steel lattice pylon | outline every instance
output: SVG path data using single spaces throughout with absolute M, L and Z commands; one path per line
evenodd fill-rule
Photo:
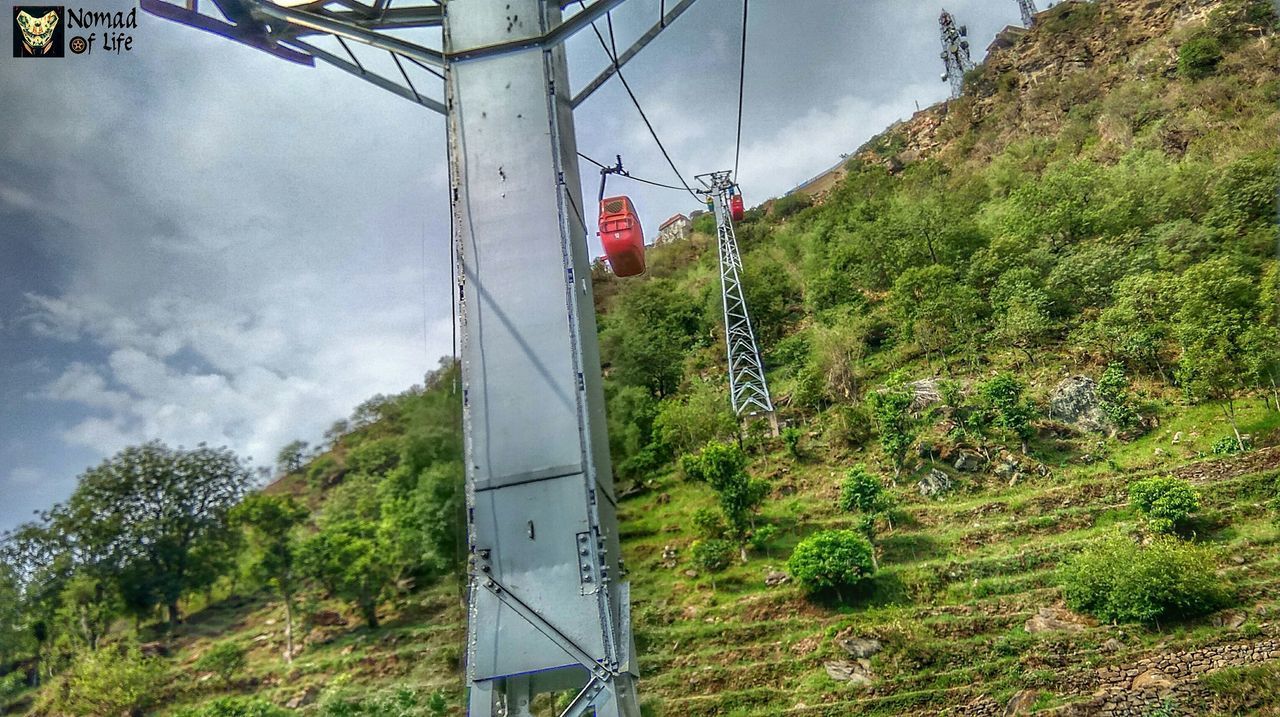
M 717 225 L 717 238 L 731 402 L 735 413 L 738 417 L 764 415 L 772 419 L 774 412 L 758 344 L 755 336 L 743 290 L 742 264 L 732 222 L 727 206 L 727 200 L 733 185 L 730 172 L 717 172 L 699 177 L 710 188 Z
M 945 66 L 944 81 L 949 81 L 951 85 L 951 95 L 953 99 L 962 95 L 965 74 L 975 66 L 971 58 L 968 40 L 964 39 L 967 35 L 967 28 L 956 24 L 955 17 L 944 9 L 939 19 L 942 49 L 941 56 Z
M 1034 0 L 1018 0 L 1024 27 L 1030 28 L 1034 23 L 1034 16 L 1038 13 L 1038 9 Z

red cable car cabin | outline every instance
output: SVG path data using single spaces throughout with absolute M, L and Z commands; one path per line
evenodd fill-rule
M 730 199 L 730 207 L 731 217 L 733 221 L 741 221 L 744 217 L 745 211 L 743 197 L 739 194 L 734 194 Z
M 643 231 L 631 200 L 624 196 L 603 198 L 600 205 L 599 233 L 609 263 L 615 275 L 622 277 L 635 276 L 644 273 L 646 267 L 645 262 Z

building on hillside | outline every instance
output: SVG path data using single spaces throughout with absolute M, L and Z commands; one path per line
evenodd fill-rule
M 660 225 L 659 234 L 655 242 L 659 245 L 687 239 L 692 231 L 692 220 L 684 214 L 677 214 L 668 219 Z
M 1017 42 L 1027 35 L 1028 30 L 1022 26 L 1009 25 L 997 34 L 994 40 L 987 48 L 987 53 L 991 54 L 997 51 L 1007 49 L 1014 46 Z

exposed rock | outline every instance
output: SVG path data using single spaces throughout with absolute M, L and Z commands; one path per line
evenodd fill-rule
M 145 643 L 139 646 L 139 652 L 146 657 L 168 657 L 170 653 L 168 646 L 164 642 L 157 641 Z
M 1222 627 L 1230 629 L 1236 629 L 1242 626 L 1247 620 L 1247 615 L 1240 611 L 1233 610 L 1229 610 L 1218 613 L 1212 617 L 1212 624 L 1216 627 Z
M 773 587 L 781 585 L 789 581 L 789 577 L 785 572 L 777 571 L 771 571 L 765 575 L 765 584 L 768 586 Z
M 317 696 L 317 689 L 313 686 L 309 686 L 302 692 L 292 698 L 286 703 L 285 708 L 292 710 L 296 710 L 309 705 L 313 703 Z
M 923 379 L 908 383 L 907 387 L 912 391 L 912 401 L 910 411 L 919 412 L 930 406 L 941 402 L 941 396 L 938 386 L 938 381 L 934 379 Z
M 1176 686 L 1176 681 L 1164 673 L 1157 670 L 1149 670 L 1134 678 L 1130 688 L 1134 691 L 1153 690 L 1166 690 Z
M 318 626 L 332 627 L 337 626 L 345 626 L 349 623 L 340 613 L 330 610 L 321 610 L 313 614 L 311 620 L 312 624 Z
M 941 497 L 951 490 L 953 485 L 950 477 L 945 473 L 937 469 L 932 469 L 927 476 L 921 479 L 917 485 L 920 494 L 925 497 L 932 498 L 937 498 Z
M 853 661 L 845 660 L 837 660 L 824 663 L 824 668 L 829 677 L 835 681 L 858 685 L 866 685 L 872 682 L 869 662 L 862 660 Z
M 1112 434 L 1114 430 L 1101 408 L 1097 393 L 1097 383 L 1090 377 L 1078 375 L 1064 379 L 1050 393 L 1049 408 L 1050 417 L 1066 422 L 1082 430 Z
M 1122 642 L 1116 638 L 1113 637 L 1108 639 L 1101 647 L 1103 651 L 1115 653 L 1125 648 Z
M 698 578 L 698 572 L 695 570 L 689 569 L 684 571 L 685 577 L 692 579 Z
M 1032 708 L 1041 695 L 1040 691 L 1033 689 L 1024 689 L 1015 694 L 1006 705 L 1002 714 L 1006 717 L 1012 717 L 1015 715 L 1022 715 L 1031 713 Z
M 1176 431 L 1172 439 L 1172 444 L 1181 444 L 1183 437 L 1183 431 Z
M 957 457 L 953 465 L 957 471 L 966 472 L 974 472 L 980 470 L 983 464 L 982 458 L 978 454 L 967 452 L 961 452 Z
M 878 640 L 861 638 L 846 638 L 837 640 L 837 645 L 851 656 L 855 658 L 864 659 L 869 658 L 881 651 L 882 645 Z
M 1059 608 L 1047 607 L 1040 609 L 1036 615 L 1028 619 L 1024 625 L 1026 632 L 1032 634 L 1052 631 L 1079 632 L 1085 629 L 1087 625 L 1079 618 L 1068 611 Z
M 664 492 L 657 497 L 656 502 L 661 505 L 665 505 L 670 503 L 671 497 L 668 493 Z

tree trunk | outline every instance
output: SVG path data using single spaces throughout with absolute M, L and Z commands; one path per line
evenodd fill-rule
M 367 626 L 372 629 L 377 629 L 379 625 L 376 600 L 365 601 L 361 605 L 361 610 Z
M 171 631 L 175 629 L 180 622 L 180 613 L 177 599 L 167 604 L 168 622 L 169 628 Z
M 1234 408 L 1230 400 L 1223 407 L 1223 411 L 1231 426 L 1239 449 L 1242 453 L 1246 450 L 1234 416 Z
M 293 619 L 292 594 L 284 594 L 285 618 L 285 660 L 286 664 L 291 664 L 293 660 L 294 647 L 293 636 Z

